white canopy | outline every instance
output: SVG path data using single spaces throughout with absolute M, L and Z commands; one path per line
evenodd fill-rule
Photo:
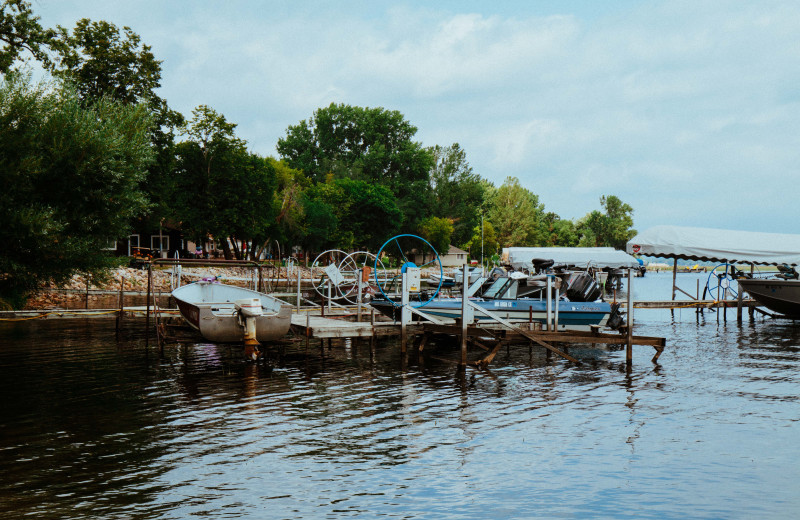
M 639 234 L 627 242 L 626 250 L 630 253 L 680 259 L 737 263 L 746 263 L 776 265 L 781 264 L 800 265 L 800 235 L 778 234 L 688 227 L 666 226 L 653 227 Z
M 566 265 L 579 267 L 614 268 L 626 268 L 637 267 L 641 264 L 636 258 L 622 251 L 609 247 L 512 247 L 503 249 L 502 261 L 516 269 L 530 268 L 532 258 L 553 259 L 556 265 Z

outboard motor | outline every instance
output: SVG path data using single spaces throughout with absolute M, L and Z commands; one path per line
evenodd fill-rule
M 260 298 L 247 298 L 237 300 L 233 303 L 239 315 L 240 322 L 244 321 L 244 330 L 245 357 L 251 358 L 254 362 L 259 357 L 259 353 L 256 328 L 256 319 L 263 314 L 263 311 Z
M 531 260 L 531 262 L 533 267 L 536 272 L 542 272 L 550 268 L 554 265 L 554 260 L 548 259 L 535 258 Z
M 624 324 L 624 320 L 620 311 L 619 312 L 620 303 L 614 303 L 611 307 L 611 311 L 609 317 L 607 321 L 606 326 L 612 330 L 617 330 Z
M 589 302 L 597 300 L 601 293 L 600 288 L 593 276 L 585 272 L 575 274 L 571 277 L 569 285 L 566 291 L 567 296 L 570 301 L 579 302 Z
M 786 264 L 781 265 L 776 266 L 780 272 L 776 277 L 787 280 L 798 279 L 798 273 L 795 268 Z

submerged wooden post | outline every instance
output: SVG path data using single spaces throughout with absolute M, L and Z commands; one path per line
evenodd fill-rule
M 119 334 L 123 317 L 124 301 L 123 302 L 124 296 L 124 283 L 125 279 L 123 276 L 120 280 L 119 302 L 118 300 L 119 310 L 116 321 L 116 330 L 117 334 Z
M 632 344 L 633 312 L 632 289 L 631 290 L 632 282 L 632 271 L 629 267 L 628 272 L 627 297 L 627 332 L 626 355 L 626 363 L 630 366 L 632 363 Z M 673 300 L 674 298 L 674 288 L 673 290 Z
M 743 301 L 743 291 L 740 289 L 737 295 L 737 323 L 741 324 L 742 323 L 742 319 L 743 311 L 742 313 Z

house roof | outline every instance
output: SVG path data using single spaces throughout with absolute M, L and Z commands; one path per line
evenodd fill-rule
M 468 252 L 456 247 L 457 246 L 450 245 L 448 250 L 447 255 L 468 254 Z

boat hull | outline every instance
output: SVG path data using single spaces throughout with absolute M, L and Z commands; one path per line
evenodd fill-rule
M 515 300 L 494 300 L 472 299 L 471 301 L 496 316 L 512 323 L 524 323 L 533 322 L 545 324 L 547 320 L 546 300 L 520 298 Z M 611 313 L 611 305 L 606 302 L 576 302 L 560 301 L 558 309 L 559 330 L 590 330 L 592 326 L 605 326 Z M 461 319 L 462 302 L 460 298 L 434 300 L 419 309 L 422 313 L 441 318 Z M 370 303 L 379 312 L 396 320 L 400 319 L 400 307 L 387 300 L 376 300 Z M 491 318 L 475 310 L 474 317 L 479 322 L 491 322 Z
M 197 282 L 176 289 L 172 294 L 185 321 L 199 332 L 207 341 L 223 343 L 244 341 L 244 320 L 240 319 L 234 303 L 237 300 L 248 298 L 259 298 L 262 306 L 262 315 L 255 318 L 256 322 L 256 339 L 260 342 L 267 342 L 276 340 L 287 334 L 291 324 L 292 306 L 269 295 L 248 289 L 216 283 Z
M 738 281 L 740 288 L 744 290 L 754 299 L 765 307 L 775 312 L 791 318 L 800 319 L 800 280 L 760 279 L 742 279 Z

